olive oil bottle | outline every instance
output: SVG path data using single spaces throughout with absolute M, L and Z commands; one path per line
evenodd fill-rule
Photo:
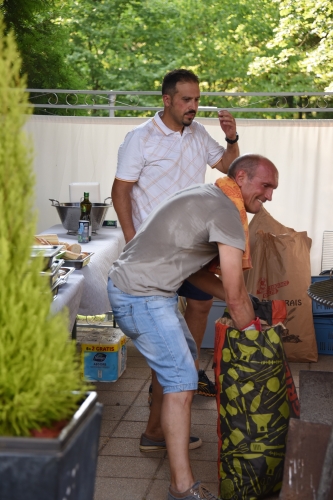
M 92 228 L 91 217 L 91 212 L 92 204 L 89 199 L 89 193 L 85 192 L 84 193 L 84 197 L 82 201 L 80 203 L 81 212 L 80 216 L 80 220 L 89 222 L 89 241 L 91 241 Z

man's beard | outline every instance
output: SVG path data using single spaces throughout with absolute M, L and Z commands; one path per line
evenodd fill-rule
M 196 111 L 191 111 L 190 113 L 194 114 L 193 118 L 189 119 L 192 120 L 188 123 L 185 123 L 184 119 L 182 122 L 183 126 L 188 127 L 186 126 L 190 126 L 195 118 L 196 113 L 194 112 Z

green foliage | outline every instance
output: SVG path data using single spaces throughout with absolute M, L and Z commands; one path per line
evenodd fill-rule
M 332 91 L 333 61 L 333 5 L 331 0 L 238 0 L 232 2 L 225 0 L 208 1 L 192 0 L 3 0 L 0 7 L 4 11 L 7 25 L 15 30 L 17 42 L 23 59 L 22 71 L 28 75 L 28 87 L 33 88 L 47 88 L 109 90 L 160 90 L 162 79 L 167 71 L 180 67 L 192 68 L 200 77 L 202 91 L 257 92 Z M 232 102 L 217 96 L 201 98 L 201 105 L 224 107 L 241 107 L 250 104 L 247 100 L 237 99 Z M 136 103 L 140 105 L 160 106 L 162 101 L 152 97 L 141 97 Z M 311 105 L 305 101 L 288 98 L 289 107 Z M 275 100 L 262 98 L 260 106 L 275 107 Z M 118 97 L 118 103 L 132 104 L 134 100 L 128 97 Z M 137 116 L 140 112 L 119 111 L 117 115 Z M 248 113 L 237 113 L 237 117 L 254 117 Z M 53 110 L 49 113 L 67 113 L 67 110 Z M 296 117 L 280 113 L 280 118 Z M 75 109 L 74 114 L 85 113 Z
M 214 91 L 243 89 L 247 79 L 247 65 L 265 44 L 278 20 L 278 7 L 269 0 L 253 0 L 250 5 L 247 0 L 210 2 L 201 2 L 201 0 L 102 0 L 98 2 L 94 0 L 72 1 L 69 12 L 72 35 L 73 52 L 69 59 L 73 64 L 79 64 L 84 70 L 87 81 L 91 82 L 93 89 L 150 90 L 159 89 L 164 74 L 169 70 L 179 67 L 191 68 L 199 74 L 203 82 L 203 90 Z
M 28 436 L 30 431 L 70 417 L 87 386 L 80 378 L 79 368 L 74 344 L 68 341 L 67 315 L 50 316 L 51 295 L 48 281 L 42 278 L 40 274 L 42 259 L 30 259 L 30 250 L 35 232 L 36 217 L 33 211 L 34 177 L 32 171 L 32 151 L 22 130 L 28 111 L 24 90 L 25 80 L 20 78 L 20 60 L 13 34 L 0 37 L 0 191 L 0 272 L 2 283 L 0 290 L 0 435 Z M 0 34 L 4 32 L 4 25 L 0 17 Z
M 72 53 L 68 58 L 71 66 L 77 66 L 81 68 L 86 79 L 94 90 L 160 90 L 163 77 L 167 71 L 180 67 L 190 68 L 200 76 L 202 91 L 239 91 L 252 90 L 247 71 L 249 63 L 264 50 L 267 39 L 273 36 L 273 28 L 278 24 L 278 7 L 270 0 L 253 0 L 250 5 L 247 0 L 240 0 L 231 3 L 224 0 L 216 2 L 202 2 L 198 0 L 102 0 L 98 2 L 91 0 L 72 1 L 68 8 L 68 16 L 72 34 Z M 202 105 L 224 106 L 225 100 L 221 99 L 202 97 Z M 138 104 L 161 106 L 161 99 L 141 97 Z M 123 97 L 119 97 L 118 102 L 130 102 Z
M 68 63 L 67 58 L 71 52 L 70 33 L 67 22 L 66 3 L 61 0 L 4 0 L 1 4 L 0 0 L 0 9 L 3 13 L 6 33 L 10 28 L 14 32 L 17 45 L 22 58 L 21 74 L 27 74 L 27 87 L 41 89 L 66 88 L 71 89 L 84 88 L 88 86 L 78 67 L 74 68 Z
M 258 85 L 268 90 L 284 90 L 301 91 L 305 89 L 314 91 L 333 90 L 332 82 L 333 74 L 333 5 L 331 0 L 279 0 L 280 21 L 274 32 L 274 36 L 267 42 L 267 53 L 255 59 L 249 66 L 249 75 L 258 78 Z

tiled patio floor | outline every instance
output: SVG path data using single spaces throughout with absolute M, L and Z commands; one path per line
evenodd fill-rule
M 169 482 L 168 452 L 140 453 L 139 448 L 139 438 L 145 427 L 149 412 L 147 400 L 150 377 L 150 370 L 143 358 L 130 341 L 127 345 L 127 369 L 116 383 L 96 383 L 99 401 L 104 405 L 99 447 L 99 455 L 94 500 L 166 500 Z M 217 439 L 216 428 L 217 416 L 215 399 L 195 395 L 192 410 L 192 426 L 191 433 L 202 438 L 203 446 L 190 452 L 191 464 L 195 478 L 200 479 L 216 496 L 218 492 L 217 467 Z M 321 355 L 318 363 L 289 363 L 298 389 L 300 370 L 316 370 L 333 371 L 333 356 Z M 200 367 L 204 369 L 211 380 L 215 379 L 212 368 L 213 349 L 202 349 Z M 82 334 L 78 328 L 78 343 Z

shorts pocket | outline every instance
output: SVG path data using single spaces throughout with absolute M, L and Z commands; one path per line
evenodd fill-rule
M 136 339 L 140 334 L 137 328 L 133 318 L 133 306 L 130 304 L 125 306 L 115 307 L 112 310 L 116 321 L 118 325 L 125 335 L 126 335 L 132 339 Z

